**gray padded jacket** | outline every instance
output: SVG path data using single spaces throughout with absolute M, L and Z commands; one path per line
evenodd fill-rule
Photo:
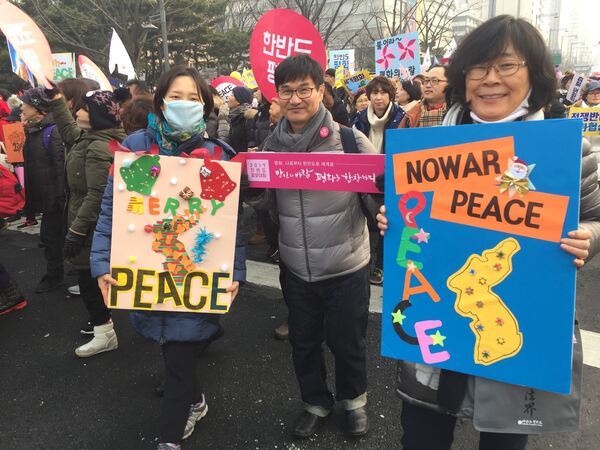
M 280 225 L 279 238 L 279 248 L 281 260 L 291 272 L 303 280 L 309 282 L 321 281 L 352 273 L 367 265 L 370 259 L 369 236 L 365 219 L 357 193 L 309 190 L 291 190 L 279 189 L 276 194 Z M 340 126 L 331 120 L 330 113 L 326 112 L 331 123 L 332 131 L 327 138 L 321 140 L 308 152 L 323 153 L 343 153 L 340 135 Z M 357 146 L 360 153 L 376 153 L 375 149 L 365 135 L 359 131 L 354 130 Z

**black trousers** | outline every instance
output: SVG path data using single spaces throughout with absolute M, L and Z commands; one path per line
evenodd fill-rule
M 160 414 L 159 437 L 160 442 L 169 443 L 181 443 L 191 404 L 201 401 L 202 391 L 197 376 L 197 357 L 200 343 L 192 342 L 166 342 L 162 347 L 166 376 L 164 392 L 161 402 Z
M 42 216 L 40 230 L 40 240 L 44 249 L 45 258 L 47 262 L 47 266 L 46 275 L 53 277 L 63 278 L 64 274 L 63 267 L 63 249 L 65 233 L 64 213 L 59 209 L 53 212 L 44 212 Z
M 404 433 L 401 442 L 404 450 L 450 450 L 452 445 L 456 421 L 455 417 L 443 414 L 424 408 L 415 406 L 403 401 L 403 407 L 401 417 L 401 423 Z M 524 434 L 492 433 L 480 432 L 479 450 L 525 450 L 528 442 L 528 435 Z
M 294 275 L 281 263 L 280 280 L 283 295 L 289 310 L 288 323 L 293 362 L 303 401 L 309 405 L 318 406 L 328 409 L 332 408 L 334 399 L 326 384 L 326 369 L 322 347 L 323 330 L 325 329 L 326 342 L 335 357 L 335 379 L 337 400 L 352 400 L 365 393 L 367 388 L 366 361 L 366 336 L 370 290 L 368 265 L 351 274 L 319 282 L 307 282 Z
M 105 304 L 99 287 L 96 279 L 93 278 L 89 269 L 77 270 L 78 276 L 78 282 L 80 289 L 80 295 L 89 314 L 89 321 L 94 326 L 98 326 L 104 324 L 110 320 L 111 316 L 110 311 Z

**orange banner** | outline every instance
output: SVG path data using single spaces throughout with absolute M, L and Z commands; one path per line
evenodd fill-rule
M 512 136 L 475 142 L 436 148 L 413 152 L 393 154 L 394 177 L 396 194 L 401 194 L 413 190 L 424 192 L 436 190 L 436 191 L 466 180 L 476 179 L 480 181 L 484 176 L 494 178 L 502 174 L 506 168 L 508 159 L 514 158 L 514 140 Z
M 13 4 L 6 1 L 0 1 L 0 28 L 26 65 L 29 70 L 33 73 L 39 83 L 43 84 L 48 88 L 52 87 L 47 80 L 52 80 L 54 74 L 52 56 L 50 47 L 43 33 L 33 20 L 25 13 Z
M 435 190 L 431 210 L 431 218 L 456 223 L 554 242 L 559 242 L 568 206 L 569 197 L 560 195 L 531 191 L 523 196 L 515 195 L 511 198 L 507 192 L 501 194 L 497 185 L 485 181 L 481 183 L 464 183 L 453 188 Z
M 17 163 L 24 163 L 23 150 L 25 139 L 25 135 L 22 123 L 16 123 L 6 124 L 2 126 L 4 137 L 4 142 L 7 155 L 7 161 L 12 164 Z

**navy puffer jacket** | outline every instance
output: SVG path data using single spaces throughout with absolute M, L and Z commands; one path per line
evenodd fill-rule
M 218 330 L 219 314 L 181 313 L 173 313 L 134 311 L 130 315 L 132 324 L 138 333 L 147 338 L 161 343 L 170 342 L 197 342 L 210 339 Z M 101 211 L 94 235 L 91 258 L 91 273 L 95 277 L 110 273 L 110 258 L 112 223 L 113 176 L 110 176 L 102 201 Z M 243 210 L 240 202 L 239 209 L 233 277 L 234 281 L 244 282 L 246 277 L 245 252 L 245 245 L 240 229 L 243 222 Z M 147 151 L 155 142 L 153 130 L 139 130 L 126 138 L 122 145 L 133 151 Z M 222 160 L 229 160 L 235 153 L 230 146 L 218 140 L 206 139 L 201 146 L 213 153 L 215 147 L 223 147 Z

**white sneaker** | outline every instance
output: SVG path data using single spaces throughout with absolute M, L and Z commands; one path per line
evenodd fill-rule
M 75 352 L 78 357 L 89 357 L 99 353 L 114 350 L 118 348 L 118 342 L 112 320 L 104 325 L 94 326 L 94 336 L 91 341 L 77 348 Z
M 79 285 L 75 285 L 67 288 L 68 293 L 71 295 L 75 296 L 79 296 L 80 294 L 80 289 Z
M 189 414 L 182 439 L 183 440 L 187 439 L 193 432 L 195 427 L 196 422 L 203 418 L 207 414 L 208 408 L 204 395 L 202 395 L 202 399 L 200 402 L 191 405 Z

